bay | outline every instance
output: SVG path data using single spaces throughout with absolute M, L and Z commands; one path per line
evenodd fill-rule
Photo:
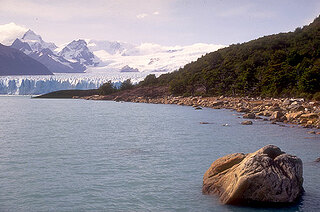
M 235 112 L 228 110 L 217 110 L 206 108 L 199 111 L 187 106 L 125 103 L 120 103 L 109 101 L 92 101 L 65 99 L 34 99 L 24 96 L 0 96 L 0 211 L 257 211 L 316 211 L 320 209 L 320 186 L 319 173 L 320 163 L 313 162 L 320 156 L 320 135 L 308 135 L 308 129 L 281 127 L 257 119 L 252 126 L 244 126 L 239 123 L 243 120 Z M 202 195 L 201 191 L 203 174 L 214 160 L 227 154 L 238 152 L 253 152 L 269 143 L 279 146 L 282 150 L 301 158 L 304 166 L 304 187 L 306 191 L 298 205 L 285 208 L 252 208 L 221 205 L 215 196 Z M 211 124 L 200 124 L 200 122 L 208 122 Z

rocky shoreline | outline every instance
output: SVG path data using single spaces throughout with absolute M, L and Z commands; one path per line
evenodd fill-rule
M 196 109 L 201 109 L 202 107 L 206 107 L 216 109 L 231 109 L 243 114 L 243 118 L 248 119 L 262 119 L 270 121 L 274 124 L 281 124 L 281 123 L 297 125 L 306 128 L 311 128 L 320 129 L 320 102 L 312 101 L 306 101 L 302 98 L 298 99 L 293 99 L 285 98 L 281 99 L 269 98 L 269 99 L 242 97 L 226 97 L 222 96 L 218 97 L 182 97 L 180 96 L 176 97 L 172 96 L 156 97 L 132 96 L 112 96 L 110 95 L 106 96 L 94 95 L 92 96 L 81 97 L 82 99 L 93 100 L 105 100 L 122 101 L 140 103 L 165 104 L 172 104 L 192 106 Z M 320 134 L 320 132 L 310 131 L 309 134 Z M 242 124 L 251 124 L 248 121 Z

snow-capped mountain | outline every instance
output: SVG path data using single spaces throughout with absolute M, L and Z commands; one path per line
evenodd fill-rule
M 52 72 L 49 71 L 48 68 L 39 62 L 26 55 L 20 51 L 10 47 L 0 44 L 0 76 L 15 75 L 28 75 L 26 74 L 33 75 L 52 75 Z
M 6 26 L 5 36 L 0 36 L 0 42 L 5 41 L 12 40 L 11 35 L 19 35 L 12 45 L 16 49 L 20 50 L 46 65 L 55 73 L 60 72 L 77 72 L 96 73 L 116 72 L 121 73 L 138 71 L 147 73 L 156 72 L 162 73 L 169 72 L 176 70 L 206 54 L 226 46 L 200 43 L 184 46 L 163 46 L 158 44 L 148 43 L 143 43 L 139 45 L 116 41 L 103 41 L 87 39 L 79 39 L 57 47 L 54 43 L 46 42 L 41 37 L 31 30 L 27 30 L 21 37 L 21 31 L 26 28 L 11 25 L 11 27 Z M 15 29 L 14 33 L 8 32 L 11 28 Z M 5 25 L 0 25 L 0 34 L 2 29 L 1 27 Z
M 83 73 L 86 68 L 78 62 L 72 62 L 67 60 L 63 57 L 57 55 L 52 52 L 52 49 L 57 49 L 56 45 L 52 43 L 48 43 L 42 40 L 41 36 L 38 35 L 29 29 L 22 37 L 21 39 L 17 38 L 12 44 L 11 47 L 17 49 L 31 57 L 46 66 L 51 72 L 56 73 Z
M 18 38 L 17 37 L 13 43 L 12 43 L 11 47 L 21 51 L 22 52 L 28 55 L 33 52 L 33 51 L 28 43 L 22 41 Z
M 32 50 L 33 51 L 37 51 L 39 52 L 43 49 L 47 48 L 51 50 L 53 50 L 57 48 L 57 47 L 54 43 L 48 42 L 43 41 L 42 37 L 41 36 L 36 34 L 36 33 L 29 29 L 23 36 L 21 39 L 22 42 L 28 43 Z
M 98 62 L 97 58 L 95 58 L 94 54 L 88 49 L 87 44 L 85 40 L 79 39 L 80 40 L 75 40 L 70 43 L 64 47 L 61 51 L 58 52 L 58 55 L 61 56 L 70 61 L 76 62 L 80 62 L 78 63 L 89 66 L 95 66 L 99 63 Z
M 40 62 L 45 65 L 48 69 L 54 73 L 83 73 L 86 68 L 86 67 L 81 64 L 77 62 L 71 62 L 65 59 L 64 57 L 56 55 L 48 48 L 44 49 L 43 49 L 39 52 L 33 52 L 29 54 L 29 56 Z
M 137 46 L 129 43 L 128 43 L 116 41 L 102 41 L 86 39 L 87 45 L 90 50 L 90 51 L 94 52 L 95 51 L 104 51 L 109 54 L 112 55 L 118 54 L 119 55 L 125 55 L 127 51 L 136 47 Z
M 88 46 L 95 56 L 100 59 L 99 68 L 95 68 L 89 67 L 86 71 L 87 73 L 96 72 L 101 72 L 111 70 L 116 70 L 121 71 L 122 67 L 128 66 L 134 69 L 137 69 L 141 72 L 170 72 L 178 69 L 186 64 L 196 60 L 207 53 L 211 52 L 223 47 L 225 46 L 221 45 L 205 44 L 201 43 L 185 46 L 162 46 L 157 44 L 145 43 L 138 45 L 127 44 L 123 45 L 119 42 L 115 49 L 110 49 L 110 45 L 106 46 L 107 42 L 88 41 Z

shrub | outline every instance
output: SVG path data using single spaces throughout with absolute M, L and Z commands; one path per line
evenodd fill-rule
M 311 99 L 318 101 L 320 101 L 320 92 L 316 92 L 313 96 L 313 98 Z
M 98 90 L 100 95 L 108 95 L 113 93 L 117 91 L 117 90 L 114 86 L 114 85 L 111 81 L 110 79 L 109 81 L 105 83 L 101 86 L 100 86 Z

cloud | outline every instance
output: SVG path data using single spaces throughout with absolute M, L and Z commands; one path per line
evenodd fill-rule
M 24 27 L 17 25 L 14 23 L 10 23 L 8 24 L 0 25 L 0 43 L 4 44 L 5 45 L 11 45 L 13 41 L 17 38 L 22 37 L 23 35 L 28 29 Z
M 144 13 L 140 14 L 136 15 L 136 16 L 138 19 L 142 19 L 148 16 L 148 14 Z
M 142 13 L 135 16 L 139 19 L 147 18 L 146 17 L 150 15 L 146 13 Z M 156 11 L 151 14 L 153 15 L 157 15 L 161 14 L 157 11 Z

